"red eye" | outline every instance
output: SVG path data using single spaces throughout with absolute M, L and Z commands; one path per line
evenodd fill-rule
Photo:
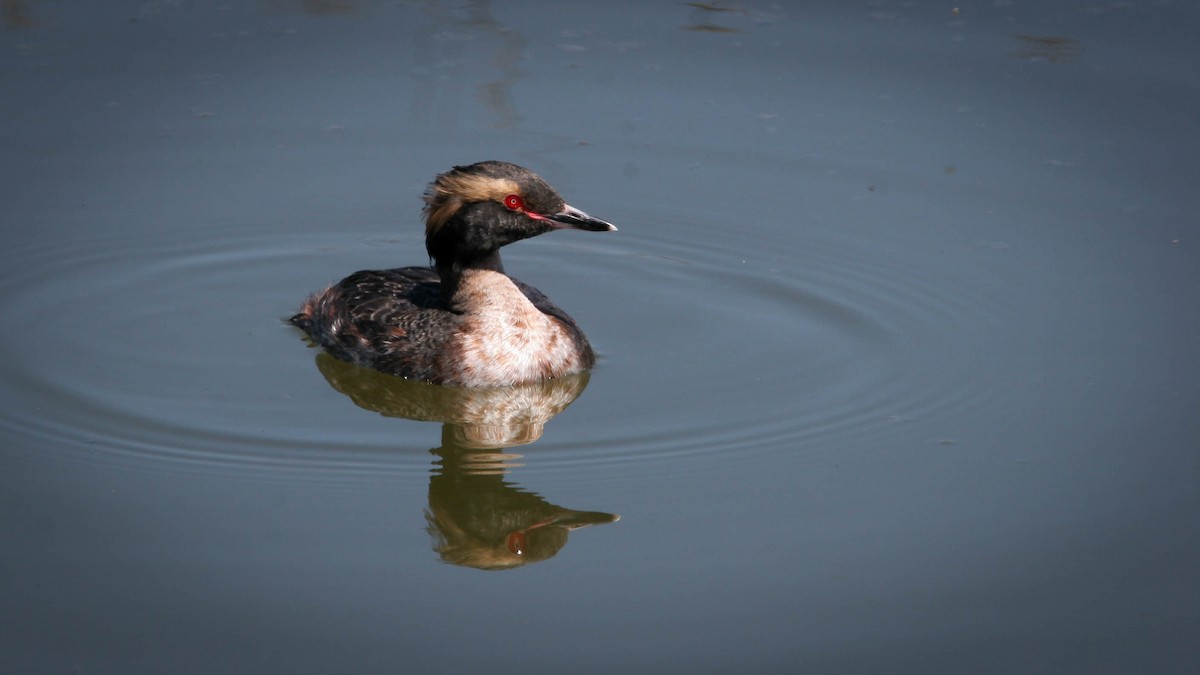
M 515 555 L 523 555 L 527 546 L 526 534 L 523 531 L 519 530 L 509 534 L 506 540 L 506 545 L 509 551 Z
M 509 209 L 515 211 L 521 210 L 524 205 L 523 199 L 519 196 L 514 194 L 504 198 L 503 203 Z

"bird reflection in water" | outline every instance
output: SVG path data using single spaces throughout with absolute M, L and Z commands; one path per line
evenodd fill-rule
M 571 530 L 618 521 L 616 514 L 568 509 L 556 505 L 506 479 L 520 455 L 504 451 L 510 447 L 532 443 L 542 436 L 545 424 L 574 401 L 588 384 L 588 372 L 521 386 L 494 388 L 459 388 L 412 382 L 343 362 L 323 352 L 316 357 L 317 366 L 332 387 L 350 398 L 357 405 L 385 416 L 443 423 L 441 446 L 430 451 L 438 457 L 430 480 L 426 518 L 434 549 L 445 563 L 488 570 L 510 569 L 552 558 L 566 545 Z

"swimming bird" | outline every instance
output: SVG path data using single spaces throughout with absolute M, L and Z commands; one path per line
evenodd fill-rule
M 558 229 L 613 232 L 618 228 L 567 204 L 549 184 L 526 168 L 506 162 L 486 161 L 453 168 L 435 178 L 424 194 L 426 249 L 433 266 L 359 271 L 307 299 L 290 322 L 305 331 L 314 342 L 341 360 L 405 378 L 438 384 L 471 387 L 504 386 L 533 382 L 589 370 L 595 363 L 594 351 L 575 321 L 538 290 L 505 274 L 498 249 L 507 244 Z

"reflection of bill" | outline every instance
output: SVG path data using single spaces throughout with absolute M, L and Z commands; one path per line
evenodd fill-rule
M 556 506 L 504 479 L 520 455 L 502 452 L 505 448 L 534 442 L 542 436 L 545 423 L 571 404 L 587 387 L 588 372 L 526 385 L 498 388 L 471 388 L 449 387 L 409 381 L 346 363 L 322 352 L 315 357 L 318 367 L 330 385 L 361 407 L 388 416 L 443 423 L 442 446 L 431 451 L 439 457 L 438 470 L 431 476 L 426 517 L 434 549 L 446 563 L 482 569 L 508 569 L 552 558 L 566 544 L 570 531 L 588 526 L 615 522 L 620 516 L 601 512 L 577 511 Z
M 566 544 L 570 531 L 591 525 L 615 522 L 619 517 L 613 514 L 565 509 L 549 503 L 537 494 L 526 491 L 506 480 L 503 472 L 504 460 L 513 456 L 456 447 L 450 434 L 444 434 L 442 447 L 433 451 L 440 457 L 438 471 L 431 477 L 426 517 L 434 548 L 444 562 L 487 570 L 508 569 L 552 558 Z

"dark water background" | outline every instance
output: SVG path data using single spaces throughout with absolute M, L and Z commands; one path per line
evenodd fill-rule
M 329 0 L 248 2 L 5 0 L 0 68 L 0 673 L 785 672 L 1195 672 L 1200 665 L 1200 498 L 1200 253 L 1195 190 L 1200 174 L 1200 12 L 1192 2 L 1150 2 L 460 3 Z M 424 263 L 418 197 L 431 176 L 453 165 L 495 157 L 533 167 L 578 207 L 621 226 L 617 234 L 555 233 L 506 249 L 508 271 L 540 288 L 580 321 L 601 355 L 591 378 L 493 398 L 446 398 L 379 380 L 319 357 L 282 321 L 306 294 L 356 269 Z

